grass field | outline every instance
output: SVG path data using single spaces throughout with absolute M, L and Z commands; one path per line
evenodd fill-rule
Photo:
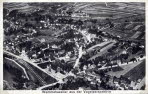
M 122 19 L 125 15 L 125 17 L 133 15 L 136 15 L 140 13 L 144 14 L 144 4 L 140 3 L 131 3 L 133 4 L 125 3 L 110 3 L 101 2 L 97 3 L 76 3 L 74 6 L 74 11 L 81 11 L 90 15 L 98 17 L 98 16 L 101 17 L 106 16 L 104 17 L 113 16 L 113 18 L 118 18 L 122 17 Z
M 144 74 L 145 70 L 145 61 L 141 62 L 143 63 L 137 62 L 139 63 L 134 63 L 123 66 L 121 66 L 122 69 L 118 71 L 110 71 L 106 74 L 112 75 L 110 76 L 115 76 L 120 77 L 121 75 L 125 75 L 126 77 L 130 77 L 130 78 L 135 80 L 136 79 L 144 77 L 145 72 Z
M 145 61 L 144 61 L 137 66 L 132 69 L 123 76 L 129 77 L 132 81 L 133 80 L 143 79 L 143 78 L 145 75 Z

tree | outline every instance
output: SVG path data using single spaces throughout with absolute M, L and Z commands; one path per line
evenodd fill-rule
M 5 8 L 3 8 L 3 17 L 5 18 L 9 12 L 9 10 Z
M 18 10 L 12 10 L 11 12 L 10 10 L 9 16 L 12 17 L 16 17 L 18 13 Z

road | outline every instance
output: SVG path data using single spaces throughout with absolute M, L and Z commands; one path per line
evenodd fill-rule
M 5 58 L 13 62 L 19 66 L 24 72 L 28 80 L 29 80 L 29 77 L 26 71 L 26 69 L 30 71 L 28 72 L 30 72 L 43 84 L 41 85 L 46 85 L 47 83 L 35 72 L 29 64 L 27 64 L 24 60 L 18 59 L 17 61 L 9 58 Z M 19 63 L 18 64 L 18 62 L 19 62 Z
M 41 76 L 37 74 L 32 68 L 32 67 L 23 60 L 19 60 L 19 62 L 23 64 L 25 66 L 26 66 L 27 69 L 37 77 L 40 82 L 44 85 L 48 84 L 40 77 Z
M 22 60 L 22 61 L 27 63 L 26 63 L 22 63 L 26 65 L 26 64 L 28 65 L 27 66 L 29 65 L 27 64 L 28 63 L 30 64 L 37 68 L 48 75 L 56 79 L 58 81 L 56 82 L 51 84 L 45 85 L 41 87 L 40 87 L 36 89 L 41 89 L 51 86 L 55 85 L 57 83 L 61 83 L 63 78 L 65 78 L 70 75 L 71 75 L 75 76 L 74 75 L 73 73 L 72 75 L 70 71 L 67 75 L 63 75 L 60 73 L 56 73 L 52 72 L 52 73 L 48 71 L 46 70 L 48 69 L 43 69 L 38 66 L 36 66 L 38 65 L 33 63 L 33 62 L 23 58 L 19 56 L 5 50 L 3 50 L 3 52 L 8 54 L 20 60 Z M 34 71 L 29 67 L 28 68 L 30 69 L 28 70 Z
M 82 56 L 83 55 L 82 46 L 79 48 L 79 54 L 77 59 L 76 60 L 75 65 L 74 63 L 74 68 L 78 66 L 79 64 L 79 60 Z
M 22 69 L 24 73 L 28 80 L 29 80 L 29 77 L 24 67 L 22 67 L 19 63 L 12 59 L 6 57 L 4 58 L 13 62 Z
M 47 88 L 55 85 L 59 82 L 55 82 L 55 83 L 50 84 L 37 88 L 37 90 L 44 90 L 42 89 Z
M 19 56 L 5 50 L 3 52 L 8 54 L 18 59 L 24 60 L 26 62 L 32 65 L 40 70 L 46 74 L 56 79 L 57 81 L 62 79 L 63 78 L 59 79 L 58 75 L 53 74 L 48 71 L 45 69 L 40 68 L 38 65 L 31 61 L 23 58 Z

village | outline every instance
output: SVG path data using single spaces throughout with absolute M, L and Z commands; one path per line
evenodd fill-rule
M 86 90 L 144 90 L 145 88 L 145 19 L 145 10 L 144 3 L 78 3 L 74 3 L 69 3 L 4 3 L 3 16 L 4 14 L 3 23 L 4 32 L 3 51 L 3 56 L 4 78 L 3 82 L 4 84 L 4 89 L 9 90 L 77 90 L 81 89 Z

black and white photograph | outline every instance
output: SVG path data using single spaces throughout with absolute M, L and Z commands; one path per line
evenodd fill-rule
M 145 33 L 146 29 L 145 22 L 145 2 L 3 2 L 3 49 L 3 90 L 145 90 L 146 84 L 146 66 Z

